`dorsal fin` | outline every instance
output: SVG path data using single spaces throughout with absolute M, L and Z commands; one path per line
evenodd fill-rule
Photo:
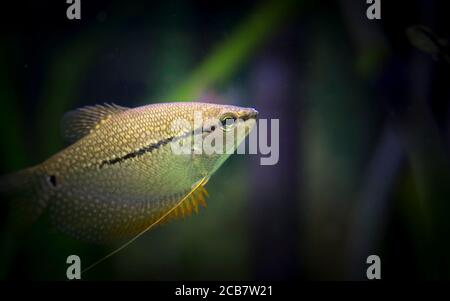
M 63 116 L 61 124 L 62 134 L 65 139 L 66 140 L 71 143 L 75 142 L 91 132 L 98 126 L 112 116 L 121 112 L 128 110 L 130 108 L 123 107 L 113 104 L 105 104 L 103 105 L 87 106 L 68 112 Z

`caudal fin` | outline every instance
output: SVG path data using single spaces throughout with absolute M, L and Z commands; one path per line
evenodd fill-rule
M 45 178 L 41 177 L 36 167 L 32 167 L 12 174 L 0 177 L 0 195 L 9 202 L 9 210 L 11 218 L 15 221 L 13 222 L 21 227 L 25 227 L 34 222 L 41 214 L 47 206 L 49 197 L 45 192 L 46 188 Z

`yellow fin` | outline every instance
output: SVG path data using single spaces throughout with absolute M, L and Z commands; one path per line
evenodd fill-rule
M 170 220 L 188 217 L 194 212 L 198 214 L 200 205 L 206 208 L 206 203 L 205 199 L 208 195 L 207 191 L 204 187 L 207 181 L 206 179 L 203 179 L 197 183 L 193 189 L 173 210 L 173 211 L 168 214 L 161 222 L 162 223 L 166 222 Z

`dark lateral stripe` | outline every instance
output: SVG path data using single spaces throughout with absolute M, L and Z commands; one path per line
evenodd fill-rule
M 161 140 L 157 142 L 144 147 L 138 150 L 129 153 L 121 157 L 109 160 L 105 160 L 100 164 L 100 168 L 101 168 L 106 165 L 113 165 L 124 161 L 133 158 L 141 156 L 148 152 L 150 152 L 162 146 L 167 144 L 172 141 L 175 137 L 169 137 L 169 138 Z
M 123 162 L 123 161 L 141 156 L 158 148 L 162 146 L 166 145 L 171 142 L 186 138 L 191 135 L 195 135 L 202 132 L 201 128 L 197 129 L 179 136 L 175 136 L 167 138 L 151 144 L 140 149 L 129 153 L 121 157 L 109 160 L 104 160 L 100 165 L 100 169 L 106 165 L 112 165 Z M 204 130 L 206 133 L 210 131 Z

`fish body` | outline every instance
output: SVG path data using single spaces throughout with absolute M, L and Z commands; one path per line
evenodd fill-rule
M 228 120 L 233 119 L 232 130 L 237 133 L 231 142 L 233 151 L 254 126 L 257 112 L 253 109 L 234 106 L 202 103 L 164 103 L 149 105 L 131 109 L 112 105 L 86 107 L 66 114 L 63 119 L 62 126 L 64 136 L 73 143 L 41 164 L 6 178 L 7 185 L 16 186 L 18 190 L 25 190 L 21 203 L 26 205 L 28 215 L 34 218 L 40 215 L 43 211 L 48 210 L 53 224 L 63 232 L 82 240 L 90 242 L 103 242 L 130 237 L 139 233 L 151 224 L 163 219 L 173 209 L 172 215 L 184 215 L 193 210 L 197 210 L 198 204 L 204 201 L 203 186 L 230 154 L 220 153 L 198 153 L 180 154 L 174 153 L 173 143 L 188 143 L 196 138 L 203 139 L 214 132 L 225 130 L 224 118 Z M 203 122 L 196 125 L 195 114 L 201 114 Z

